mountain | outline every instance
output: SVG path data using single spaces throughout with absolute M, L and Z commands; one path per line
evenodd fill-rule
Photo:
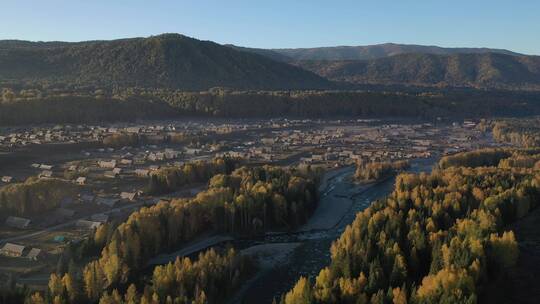
M 269 49 L 253 48 L 243 47 L 229 44 L 225 46 L 227 46 L 240 51 L 258 54 L 267 57 L 276 61 L 286 62 L 290 62 L 294 61 L 293 59 L 276 51 Z
M 65 83 L 79 85 L 161 87 L 189 90 L 199 90 L 214 87 L 227 87 L 239 89 L 303 89 L 326 88 L 331 85 L 328 81 L 312 73 L 288 64 L 275 61 L 264 56 L 234 49 L 208 41 L 202 41 L 177 34 L 164 34 L 158 36 L 107 41 L 91 41 L 75 43 L 59 42 L 32 42 L 12 40 L 0 42 L 0 82 Z
M 387 43 L 385 44 L 363 46 L 342 46 L 330 47 L 308 48 L 276 49 L 270 50 L 285 56 L 292 61 L 305 60 L 365 60 L 374 59 L 409 53 L 422 54 L 436 54 L 440 55 L 463 54 L 496 53 L 510 55 L 522 55 L 517 53 L 502 49 L 478 48 L 447 48 L 435 46 L 412 45 L 402 44 Z
M 511 89 L 540 89 L 540 56 L 517 56 L 493 53 L 480 53 L 478 54 L 457 54 L 447 55 L 425 54 L 403 54 L 371 60 L 337 61 L 300 61 L 295 64 L 299 66 L 334 81 L 345 82 L 356 84 L 403 85 L 456 87 L 492 88 Z
M 0 40 L 0 50 L 13 49 L 42 49 L 53 48 L 71 45 L 80 44 L 82 43 L 75 43 L 56 41 L 50 41 L 46 42 L 40 41 L 39 42 L 19 40 Z
M 301 49 L 260 49 L 218 44 L 210 41 L 203 41 L 177 34 L 165 34 L 146 38 L 136 38 L 107 41 L 59 42 L 35 42 L 15 40 L 0 40 L 0 83 L 17 84 L 45 84 L 49 86 L 57 84 L 72 86 L 167 88 L 191 91 L 204 90 L 214 87 L 224 87 L 246 90 L 316 89 L 337 88 L 335 82 L 358 85 L 363 84 L 526 89 L 540 89 L 539 57 L 522 55 L 508 51 L 482 48 L 445 48 L 430 46 L 387 44 L 368 46 Z M 329 58 L 338 60 L 320 60 Z

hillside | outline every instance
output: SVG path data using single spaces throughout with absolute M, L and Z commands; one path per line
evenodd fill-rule
M 374 59 L 409 53 L 424 54 L 436 54 L 440 55 L 461 54 L 471 54 L 496 53 L 510 55 L 522 55 L 503 49 L 477 48 L 447 48 L 435 46 L 412 45 L 406 44 L 385 43 L 384 44 L 361 46 L 341 46 L 329 47 L 307 48 L 281 49 L 272 49 L 273 52 L 278 53 L 287 57 L 294 61 L 303 60 L 365 60 Z
M 237 50 L 208 41 L 202 41 L 176 34 L 165 34 L 159 36 L 108 41 L 93 41 L 74 43 L 48 42 L 0 41 L 0 82 L 64 83 L 80 85 L 113 86 L 163 87 L 190 90 L 207 89 L 215 86 L 248 89 L 308 89 L 329 87 L 329 82 L 314 74 L 290 65 L 272 60 L 264 56 Z
M 239 51 L 240 51 L 258 54 L 269 58 L 278 61 L 286 62 L 290 62 L 294 61 L 293 59 L 285 55 L 280 53 L 280 52 L 269 49 L 253 48 L 239 46 L 228 44 L 230 45 L 225 45 Z
M 423 54 L 404 54 L 372 60 L 342 61 L 304 61 L 296 62 L 299 66 L 332 80 L 360 84 L 407 85 L 454 87 L 496 88 L 513 89 L 540 89 L 540 56 L 516 56 L 492 53 L 484 54 L 463 54 L 445 55 Z

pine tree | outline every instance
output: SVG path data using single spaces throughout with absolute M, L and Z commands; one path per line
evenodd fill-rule
M 286 294 L 285 299 L 285 304 L 308 304 L 312 303 L 313 299 L 312 292 L 309 280 L 305 277 L 301 277 L 292 290 Z
M 134 284 L 131 284 L 128 288 L 124 296 L 124 300 L 125 304 L 134 304 L 138 303 L 138 295 L 137 290 Z

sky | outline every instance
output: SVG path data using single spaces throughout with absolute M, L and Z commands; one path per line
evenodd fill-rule
M 16 39 L 38 41 L 65 41 L 106 40 L 133 37 L 143 37 L 165 33 L 179 33 L 202 40 L 211 40 L 219 43 L 262 48 L 289 48 L 346 45 L 368 45 L 388 42 L 456 47 L 480 47 L 503 48 L 523 53 L 540 55 L 540 0 L 490 0 L 444 0 L 380 0 L 376 1 L 358 0 L 287 0 L 218 0 L 178 1 L 166 0 L 0 0 L 0 39 Z

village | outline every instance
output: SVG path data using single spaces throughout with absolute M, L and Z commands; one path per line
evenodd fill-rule
M 495 145 L 491 138 L 477 129 L 474 120 L 449 123 L 414 123 L 371 120 L 280 120 L 226 121 L 169 121 L 92 126 L 86 125 L 66 125 L 0 129 L 0 188 L 24 182 L 29 178 L 62 180 L 73 187 L 74 191 L 68 191 L 56 202 L 51 202 L 56 207 L 52 210 L 27 216 L 2 213 L 0 217 L 0 273 L 16 275 L 23 282 L 50 272 L 55 267 L 63 247 L 70 243 L 81 241 L 92 231 L 104 223 L 126 219 L 134 210 L 173 197 L 192 197 L 207 186 L 203 183 L 193 184 L 167 196 L 154 196 L 145 191 L 150 175 L 161 168 L 178 167 L 190 162 L 211 160 L 216 157 L 231 157 L 241 159 L 245 165 L 270 164 L 283 166 L 314 165 L 335 168 L 353 165 L 358 161 L 385 161 L 435 157 Z M 138 140 L 127 144 L 111 142 L 107 139 L 127 135 Z M 52 146 L 57 147 L 47 154 L 39 152 Z

